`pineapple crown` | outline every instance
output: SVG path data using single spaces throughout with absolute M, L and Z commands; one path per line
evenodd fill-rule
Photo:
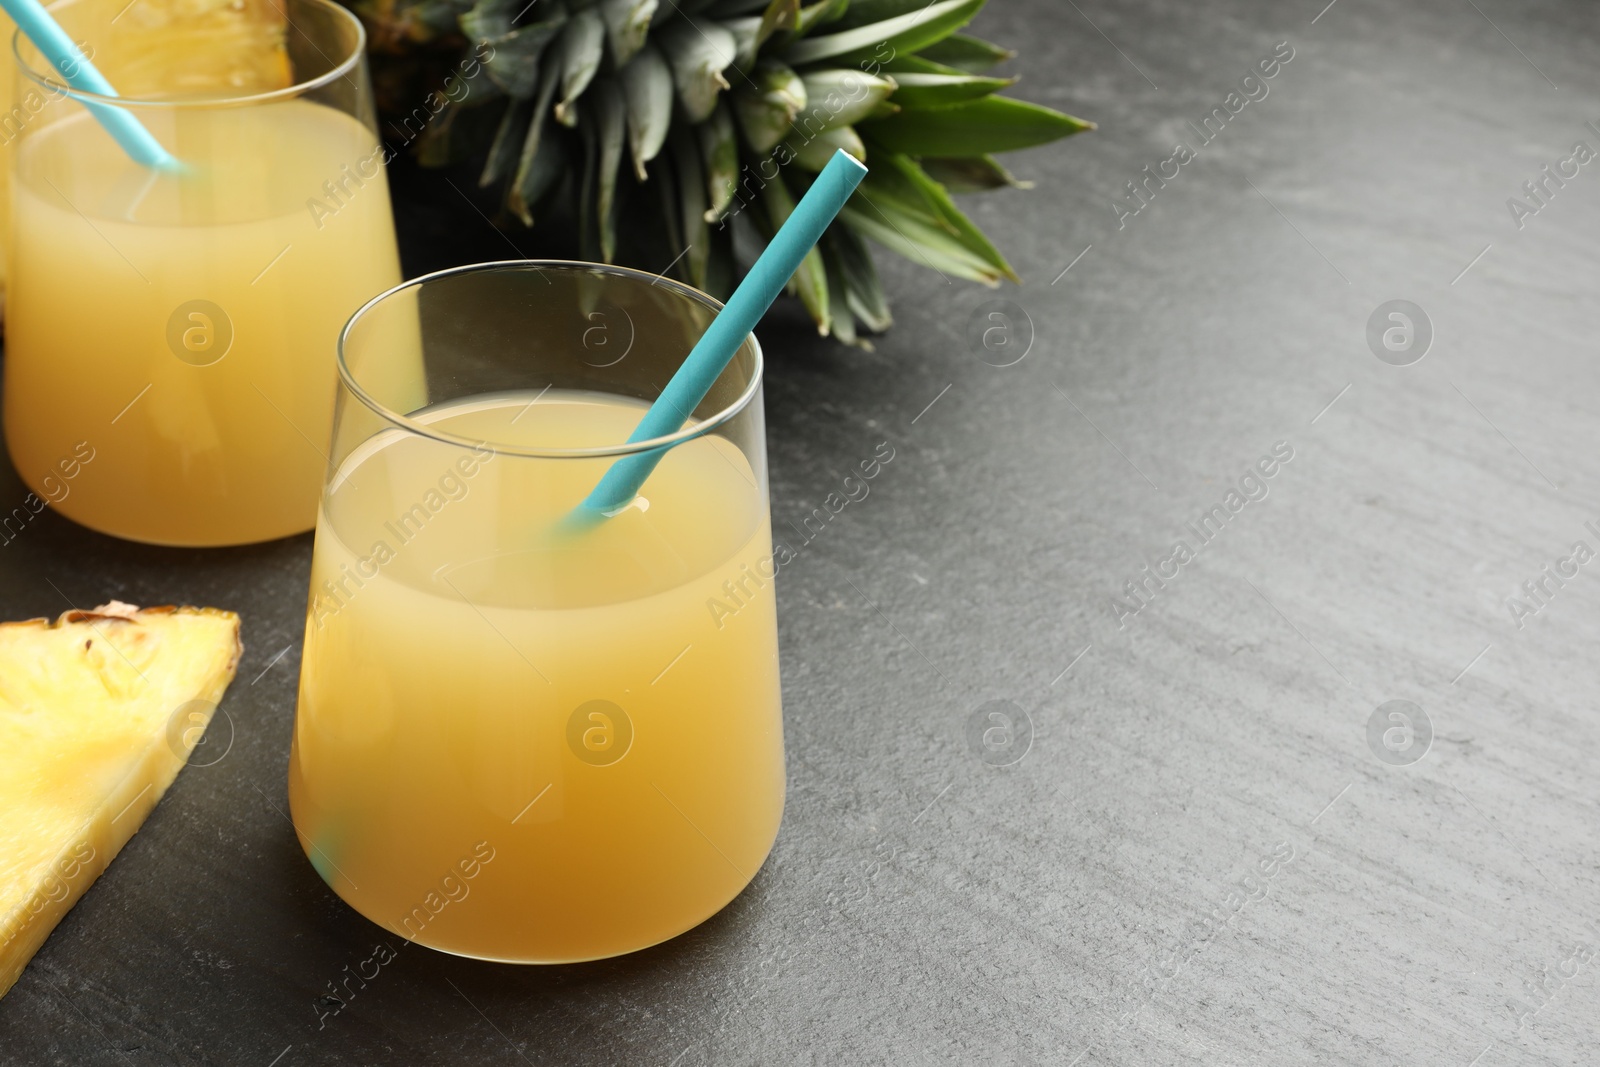
M 381 55 L 429 47 L 470 51 L 455 73 L 458 87 L 428 109 L 415 149 L 426 165 L 472 156 L 485 160 L 478 184 L 501 189 L 504 211 L 532 227 L 537 215 L 573 220 L 583 256 L 671 273 L 721 299 L 837 149 L 869 164 L 872 172 L 789 283 L 822 332 L 865 346 L 857 327 L 882 332 L 892 320 L 865 238 L 946 275 L 993 285 L 1018 277 L 1003 256 L 954 203 L 950 194 L 1024 186 L 993 157 L 1093 128 L 1093 124 L 1045 107 L 998 94 L 1017 80 L 987 73 L 1015 53 L 960 32 L 987 0 L 733 0 L 354 0 Z

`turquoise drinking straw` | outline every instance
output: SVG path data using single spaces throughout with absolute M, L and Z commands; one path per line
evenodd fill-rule
M 0 5 L 72 89 L 105 97 L 117 97 L 117 93 L 38 0 L 0 0 Z M 82 101 L 101 124 L 136 163 L 162 170 L 179 170 L 182 166 L 131 113 L 124 109 L 98 102 Z
M 837 151 L 792 212 L 629 437 L 629 444 L 676 433 L 704 398 L 731 359 L 867 173 L 867 167 L 842 150 Z M 571 529 L 596 524 L 633 500 L 670 445 L 623 457 L 612 465 L 595 488 L 563 524 Z

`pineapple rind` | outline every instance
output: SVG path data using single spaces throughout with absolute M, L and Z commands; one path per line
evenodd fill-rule
M 68 612 L 53 623 L 40 619 L 0 625 L 0 997 L 8 990 L 50 932 L 140 826 L 180 770 L 235 672 L 241 648 L 237 615 L 209 608 L 134 608 L 114 602 L 90 612 Z M 193 716 L 180 711 L 196 700 Z

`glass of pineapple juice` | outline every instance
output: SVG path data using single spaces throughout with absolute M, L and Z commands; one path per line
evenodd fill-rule
M 50 11 L 119 90 L 115 105 L 129 109 L 184 166 L 179 173 L 158 173 L 130 161 L 85 106 L 107 102 L 65 86 L 29 42 L 17 35 L 17 100 L 32 100 L 14 143 L 4 396 L 5 438 L 18 473 L 38 494 L 84 442 L 96 455 L 55 506 L 69 518 L 105 533 L 146 542 L 198 546 L 256 542 L 308 530 L 314 524 L 332 415 L 335 347 L 340 326 L 361 303 L 399 281 L 399 266 L 359 20 L 330 0 L 244 0 L 190 3 L 64 0 Z
M 301 847 L 325 881 L 361 914 L 401 936 L 446 952 L 507 962 L 558 963 L 614 956 L 658 943 L 703 922 L 743 890 L 771 850 L 784 804 L 784 769 L 773 579 L 758 344 L 750 336 L 683 430 L 667 438 L 623 444 L 720 306 L 710 298 L 666 278 L 591 264 L 518 261 L 448 270 L 396 287 L 359 310 L 342 335 L 330 468 L 318 518 L 288 790 Z M 560 523 L 619 457 L 659 448 L 665 455 L 634 501 L 591 530 L 563 533 Z

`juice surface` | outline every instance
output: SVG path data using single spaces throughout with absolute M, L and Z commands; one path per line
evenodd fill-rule
M 301 99 L 278 103 L 141 116 L 187 166 L 182 175 L 158 175 L 132 164 L 87 112 L 54 102 L 19 141 L 6 331 L 5 426 L 12 460 L 30 487 L 73 520 L 120 537 L 176 545 L 244 544 L 310 529 L 325 471 L 335 381 L 334 354 L 338 331 L 359 305 L 400 279 L 387 190 L 372 131 L 342 112 Z M 95 454 L 68 482 L 61 476 L 75 451 Z
M 733 899 L 765 860 L 782 816 L 784 777 L 770 536 L 765 496 L 743 453 L 724 438 L 706 436 L 671 450 L 644 487 L 642 500 L 597 528 L 575 536 L 553 533 L 554 525 L 592 488 L 608 461 L 530 460 L 387 430 L 358 447 L 342 465 L 319 517 L 290 779 L 291 808 L 301 842 L 318 871 L 342 897 L 373 921 L 422 944 L 465 955 L 520 962 L 577 961 L 641 949 L 693 927 Z M 429 410 L 429 424 L 463 436 L 533 446 L 585 447 L 625 441 L 644 407 L 594 395 L 501 394 Z

